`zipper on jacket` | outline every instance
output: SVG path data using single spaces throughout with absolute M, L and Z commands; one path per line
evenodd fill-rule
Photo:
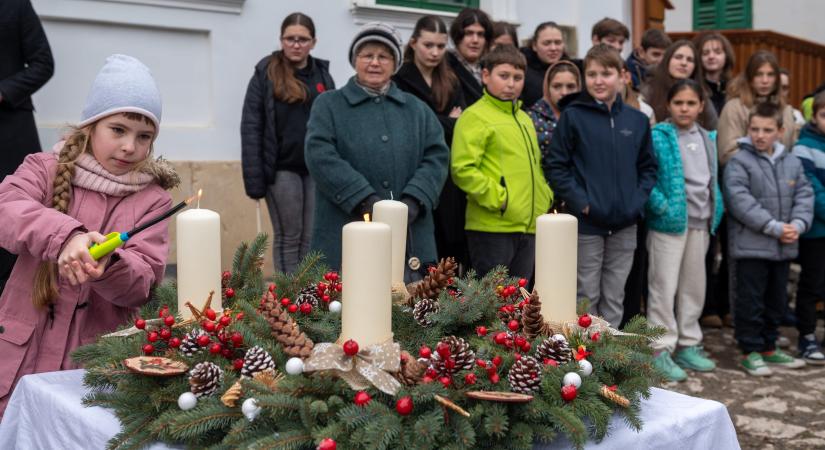
M 615 124 L 611 109 L 609 107 L 607 110 L 610 119 L 611 137 L 611 147 L 613 155 L 614 163 L 614 168 L 618 168 L 618 151 L 616 143 L 615 132 Z M 618 178 L 614 172 L 613 176 L 614 180 L 614 185 L 617 193 L 621 192 L 618 180 Z M 608 231 L 608 235 L 614 234 L 612 229 Z
M 531 209 L 525 231 L 525 233 L 529 231 L 535 212 L 535 182 L 533 170 L 534 170 L 533 149 L 530 143 L 529 136 L 525 137 L 525 132 L 521 124 L 517 118 L 518 109 L 514 107 L 512 111 L 512 116 L 518 127 L 522 138 L 525 142 L 525 147 L 528 154 L 528 162 L 530 166 L 531 188 Z
M 780 160 L 778 160 L 773 163 L 770 161 L 767 163 L 771 164 L 774 177 L 774 182 L 776 186 L 777 192 L 777 200 L 779 211 L 779 220 L 784 223 L 782 211 L 782 198 L 780 190 L 780 184 L 778 179 L 777 166 L 780 162 Z M 777 240 L 778 249 L 778 253 L 781 259 L 782 255 L 782 247 L 783 243 L 779 240 Z M 780 158 L 784 160 L 784 157 Z

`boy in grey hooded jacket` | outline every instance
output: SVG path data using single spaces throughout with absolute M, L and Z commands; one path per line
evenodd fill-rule
M 741 365 L 749 374 L 760 376 L 772 374 L 765 363 L 794 368 L 804 366 L 804 361 L 794 358 L 775 347 L 780 320 L 787 300 L 786 288 L 790 262 L 798 253 L 798 237 L 811 226 L 813 214 L 813 191 L 799 159 L 788 151 L 778 141 L 783 132 L 781 112 L 776 104 L 764 103 L 757 106 L 750 114 L 748 136 L 738 140 L 739 150 L 728 163 L 724 174 L 725 202 L 731 215 L 730 232 L 733 243 L 730 255 L 736 262 L 735 336 L 740 347 L 747 356 Z

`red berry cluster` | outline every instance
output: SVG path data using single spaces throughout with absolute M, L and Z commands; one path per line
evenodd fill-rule
M 229 271 L 223 271 L 221 280 L 222 288 L 222 295 L 223 299 L 230 299 L 235 296 L 235 292 L 233 288 L 228 286 L 232 277 L 232 273 Z
M 503 361 L 501 356 L 496 356 L 489 360 L 477 359 L 476 364 L 478 367 L 485 370 L 488 378 L 492 384 L 496 384 L 500 381 L 500 377 L 498 373 L 498 370 Z M 473 377 L 465 376 L 465 382 L 468 384 L 473 384 L 476 382 L 476 378 L 475 374 L 469 374 Z M 466 379 L 471 378 L 472 383 Z
M 237 331 L 230 331 L 229 328 L 233 322 L 233 318 L 227 310 L 219 317 L 215 311 L 210 308 L 204 311 L 204 317 L 201 323 L 201 328 L 208 333 L 200 336 L 197 342 L 200 346 L 208 349 L 210 353 L 217 355 L 219 354 L 227 359 L 232 360 L 236 358 L 237 354 L 244 343 L 243 335 Z M 234 321 L 238 321 L 243 319 L 243 313 L 239 313 L 234 317 Z
M 526 353 L 530 351 L 531 347 L 531 343 L 522 335 L 511 331 L 502 331 L 495 334 L 492 338 L 493 342 L 498 345 L 503 347 L 508 350 L 515 351 L 521 350 L 519 351 Z M 514 319 L 509 325 L 518 324 Z M 509 327 L 512 331 L 513 326 Z M 515 329 L 518 329 L 517 325 Z
M 333 298 L 338 296 L 342 290 L 342 286 L 338 272 L 331 271 L 326 273 L 323 277 L 325 281 L 322 281 L 317 284 L 317 296 L 325 303 L 329 303 Z
M 135 321 L 134 326 L 139 329 L 145 331 L 146 335 L 147 343 L 143 345 L 142 352 L 146 355 L 152 355 L 157 350 L 164 346 L 171 348 L 175 348 L 179 347 L 181 343 L 181 339 L 177 337 L 173 337 L 172 328 L 175 323 L 175 317 L 169 314 L 169 309 L 167 305 L 163 305 L 158 312 L 158 318 L 162 319 L 162 326 L 152 326 L 148 328 L 146 320 L 138 317 Z

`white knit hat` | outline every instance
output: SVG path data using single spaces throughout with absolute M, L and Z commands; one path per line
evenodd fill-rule
M 160 93 L 148 67 L 136 58 L 120 54 L 114 54 L 106 58 L 104 65 L 96 76 L 86 100 L 80 122 L 77 126 L 81 128 L 112 114 L 126 112 L 132 112 L 144 115 L 154 123 L 157 135 L 159 131 L 162 107 Z
M 365 44 L 372 42 L 378 42 L 383 44 L 390 48 L 395 58 L 395 71 L 397 72 L 401 65 L 402 61 L 402 41 L 401 37 L 395 28 L 390 25 L 380 22 L 371 22 L 364 25 L 355 36 L 352 42 L 349 51 L 349 55 L 351 64 L 354 68 L 357 51 Z

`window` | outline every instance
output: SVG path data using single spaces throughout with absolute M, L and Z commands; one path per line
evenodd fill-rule
M 464 8 L 470 7 L 475 8 L 479 8 L 479 0 L 376 0 L 375 4 L 382 5 L 400 6 L 419 9 L 445 11 L 452 12 L 458 12 Z
M 752 0 L 693 0 L 693 27 L 696 30 L 713 29 L 747 29 L 752 28 Z

